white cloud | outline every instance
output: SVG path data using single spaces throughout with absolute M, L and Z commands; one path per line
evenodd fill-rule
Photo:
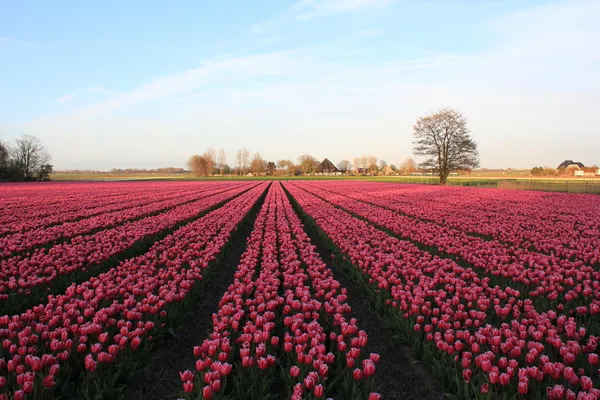
M 166 98 L 184 93 L 212 82 L 214 78 L 220 74 L 236 74 L 243 77 L 256 76 L 269 76 L 285 74 L 287 70 L 294 67 L 298 59 L 294 52 L 275 52 L 273 53 L 261 54 L 217 60 L 206 61 L 203 66 L 172 75 L 158 78 L 151 82 L 129 91 L 109 98 L 105 101 L 84 108 L 79 111 L 82 116 L 91 116 L 125 108 L 133 105 Z

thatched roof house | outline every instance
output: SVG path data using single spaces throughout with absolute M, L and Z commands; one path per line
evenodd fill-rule
M 395 171 L 388 165 L 385 166 L 385 167 L 381 169 L 380 173 L 387 176 L 396 175 L 397 175 L 396 171 Z
M 575 162 L 571 160 L 565 160 L 559 165 L 557 169 L 559 170 L 574 169 L 580 169 L 584 168 L 584 164 L 580 162 Z
M 321 175 L 337 175 L 341 174 L 341 173 L 337 167 L 329 160 L 326 158 L 317 166 L 316 170 L 316 174 Z

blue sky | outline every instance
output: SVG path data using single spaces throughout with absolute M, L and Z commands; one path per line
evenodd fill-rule
M 479 144 L 482 167 L 531 167 L 535 165 L 557 165 L 565 158 L 579 160 L 587 164 L 600 163 L 600 23 L 600 2 L 595 0 L 554 1 L 494 0 L 409 0 L 185 1 L 63 1 L 57 2 L 0 0 L 0 139 L 9 141 L 25 132 L 40 137 L 52 153 L 55 169 L 90 168 L 183 166 L 188 156 L 210 147 L 226 149 L 230 165 L 238 148 L 245 147 L 269 160 L 295 157 L 304 153 L 337 161 L 366 154 L 397 164 L 412 154 L 412 126 L 417 118 L 441 107 L 454 107 L 468 116 L 473 135 Z

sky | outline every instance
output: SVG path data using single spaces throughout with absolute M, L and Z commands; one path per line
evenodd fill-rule
M 304 153 L 336 162 L 368 154 L 397 165 L 412 154 L 412 128 L 417 118 L 443 107 L 453 107 L 467 116 L 472 136 L 478 144 L 482 168 L 530 168 L 537 165 L 556 166 L 566 158 L 592 165 L 600 161 L 600 1 L 482 0 L 295 0 L 211 1 L 105 0 L 100 2 L 0 0 L 0 139 L 8 142 L 25 133 L 39 137 L 52 155 L 55 169 L 87 169 L 183 167 L 188 157 L 210 148 L 225 148 L 229 164 L 234 166 L 237 149 L 244 147 L 268 160 L 293 159 Z

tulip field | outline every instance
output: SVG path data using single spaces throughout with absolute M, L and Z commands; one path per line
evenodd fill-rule
M 239 181 L 227 181 L 4 184 L 0 189 L 0 400 L 7 399 L 331 399 L 599 399 L 600 391 L 600 196 L 355 181 Z M 144 382 L 146 396 L 135 395 L 134 382 Z M 399 364 L 412 375 L 409 382 L 397 374 Z M 185 346 L 172 345 L 186 337 Z

